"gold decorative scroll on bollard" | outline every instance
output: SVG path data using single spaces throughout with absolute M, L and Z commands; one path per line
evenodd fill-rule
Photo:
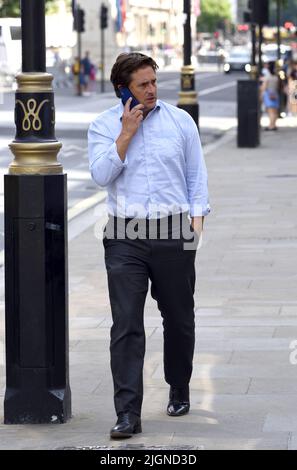
M 14 160 L 9 167 L 9 174 L 21 175 L 48 174 L 59 174 L 63 173 L 63 167 L 57 160 L 57 156 L 62 146 L 62 144 L 55 139 L 55 112 L 53 88 L 52 87 L 53 75 L 46 73 L 21 73 L 16 77 L 17 85 L 15 107 L 15 115 L 16 135 L 15 139 L 9 146 L 14 156 Z
M 197 93 L 195 89 L 195 68 L 191 65 L 187 65 L 182 67 L 181 74 L 181 90 L 183 90 L 179 92 L 179 105 L 186 105 L 197 104 Z

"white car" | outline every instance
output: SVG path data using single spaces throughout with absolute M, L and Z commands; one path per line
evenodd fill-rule
M 244 71 L 248 73 L 251 71 L 251 54 L 248 49 L 238 48 L 233 48 L 227 56 L 225 60 L 224 67 L 224 71 L 225 73 L 229 73 L 232 71 Z

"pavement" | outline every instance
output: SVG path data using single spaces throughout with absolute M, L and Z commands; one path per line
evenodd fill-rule
M 66 424 L 34 425 L 3 425 L 3 408 L 0 409 L 0 449 L 52 449 L 80 446 L 109 446 L 116 447 L 132 444 L 136 446 L 181 446 L 186 445 L 208 450 L 223 449 L 297 449 L 297 412 L 296 405 L 297 383 L 297 299 L 296 295 L 297 203 L 296 195 L 297 167 L 296 153 L 297 137 L 296 129 L 297 119 L 283 119 L 278 132 L 262 132 L 262 146 L 255 149 L 237 149 L 234 129 L 229 130 L 223 137 L 205 149 L 212 212 L 206 219 L 203 244 L 196 257 L 197 280 L 195 297 L 197 333 L 193 375 L 191 385 L 191 410 L 188 416 L 176 418 L 168 417 L 165 412 L 168 398 L 168 386 L 163 379 L 162 350 L 162 325 L 155 301 L 148 295 L 145 310 L 145 319 L 147 344 L 144 371 L 143 433 L 127 441 L 109 441 L 109 431 L 115 422 L 109 359 L 109 333 L 111 322 L 101 232 L 106 217 L 100 197 L 83 212 L 73 216 L 69 225 L 69 264 L 70 378 L 73 417 Z M 4 299 L 2 294 L 0 301 L 0 399 L 3 403 L 5 385 L 4 352 Z

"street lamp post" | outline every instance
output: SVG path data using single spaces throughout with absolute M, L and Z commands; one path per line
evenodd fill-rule
M 52 84 L 53 76 L 46 73 L 45 46 L 45 11 L 44 0 L 21 0 L 22 33 L 22 72 L 17 77 L 15 112 L 16 136 L 10 147 L 14 157 L 4 181 L 5 212 L 5 307 L 6 345 L 6 386 L 4 402 L 4 424 L 65 422 L 71 415 L 71 396 L 68 373 L 68 339 L 67 220 L 67 178 L 56 158 L 62 144 L 55 139 L 55 111 Z
M 256 23 L 253 21 L 252 20 L 251 27 L 251 32 L 252 46 L 251 63 L 251 67 L 250 78 L 253 80 L 257 80 L 258 76 L 258 70 L 256 60 L 257 39 L 256 36 Z
M 185 110 L 190 114 L 198 127 L 199 125 L 199 107 L 197 99 L 197 93 L 195 90 L 195 69 L 191 63 L 192 48 L 191 25 L 191 0 L 184 0 L 184 14 L 185 18 L 184 27 L 184 46 L 183 50 L 184 54 L 184 64 L 181 71 L 181 90 L 179 93 L 179 98 L 178 107 Z
M 263 65 L 262 51 L 263 39 L 263 24 L 260 23 L 259 26 L 259 32 L 258 51 L 258 76 L 260 77 L 262 73 Z
M 101 93 L 104 93 L 105 89 L 105 30 L 107 29 L 108 25 L 108 10 L 107 6 L 103 3 L 101 5 L 99 14 L 100 18 L 101 43 Z
M 281 4 L 280 0 L 277 0 L 277 15 L 276 13 L 277 19 L 277 51 L 278 61 L 280 61 L 281 57 L 281 34 L 280 30 L 281 14 Z

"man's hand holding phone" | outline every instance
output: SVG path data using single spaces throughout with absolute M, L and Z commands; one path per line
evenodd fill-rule
M 122 161 L 126 160 L 125 159 L 127 150 L 131 140 L 136 133 L 143 119 L 143 113 L 144 105 L 140 104 L 130 109 L 130 105 L 132 100 L 131 96 L 126 103 L 124 108 L 124 112 L 122 118 L 122 130 L 116 142 L 117 146 L 118 153 Z
M 132 138 L 134 136 L 138 129 L 143 119 L 143 113 L 144 105 L 140 104 L 139 104 L 131 109 L 130 110 L 130 106 L 132 99 L 133 98 L 129 98 L 124 108 L 124 112 L 122 118 L 122 133 L 126 134 Z

